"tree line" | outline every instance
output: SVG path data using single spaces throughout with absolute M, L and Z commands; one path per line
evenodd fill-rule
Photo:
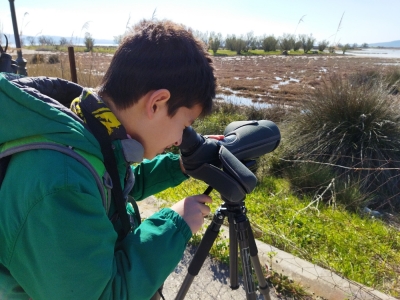
M 234 34 L 228 34 L 225 38 L 221 33 L 194 31 L 192 30 L 193 34 L 202 41 L 209 49 L 213 51 L 214 55 L 221 49 L 226 49 L 231 51 L 235 51 L 238 55 L 245 53 L 251 50 L 264 50 L 265 52 L 276 51 L 288 52 L 292 50 L 297 51 L 301 49 L 306 53 L 313 51 L 317 51 L 322 52 L 326 50 L 333 54 L 338 48 L 344 53 L 349 49 L 364 48 L 368 48 L 368 44 L 364 43 L 360 45 L 356 43 L 352 44 L 343 44 L 332 42 L 332 43 L 325 39 L 318 41 L 314 38 L 312 34 L 300 34 L 298 35 L 286 33 L 279 37 L 272 35 L 255 36 L 252 31 L 246 34 L 238 36 Z M 74 40 L 63 37 L 57 43 L 53 38 L 42 35 L 38 37 L 29 36 L 21 39 L 21 43 L 33 46 L 37 45 L 44 46 L 58 46 L 74 45 Z M 95 44 L 93 36 L 87 31 L 83 39 L 83 43 L 88 51 L 92 51 Z M 114 43 L 119 44 L 125 35 L 114 36 Z
M 364 42 L 361 46 L 356 43 L 352 45 L 348 44 L 343 45 L 339 43 L 338 44 L 332 43 L 326 40 L 317 41 L 312 34 L 307 35 L 303 34 L 296 35 L 294 34 L 284 34 L 278 38 L 273 35 L 255 36 L 253 32 L 250 32 L 244 35 L 238 36 L 234 34 L 228 35 L 224 38 L 221 33 L 217 33 L 213 32 L 209 33 L 203 33 L 195 30 L 194 34 L 203 41 L 215 55 L 219 49 L 227 49 L 235 52 L 239 55 L 243 52 L 247 52 L 250 50 L 264 50 L 265 52 L 276 51 L 297 51 L 301 49 L 306 53 L 315 50 L 322 52 L 326 50 L 333 53 L 336 49 L 340 49 L 344 52 L 349 49 L 364 48 L 368 48 L 368 44 Z

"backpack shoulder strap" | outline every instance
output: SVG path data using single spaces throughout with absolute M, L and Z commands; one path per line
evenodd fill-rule
M 81 155 L 74 151 L 72 147 L 65 146 L 60 144 L 49 142 L 34 142 L 32 143 L 25 144 L 12 147 L 0 153 L 0 188 L 5 176 L 6 171 L 10 160 L 12 155 L 18 153 L 25 151 L 32 150 L 36 150 L 40 149 L 51 150 L 57 151 L 67 155 L 75 159 L 87 168 L 91 173 L 95 179 L 98 188 L 101 196 L 103 205 L 108 212 L 108 207 L 106 194 L 104 190 L 102 179 L 101 177 L 91 163 L 85 158 Z
M 10 154 L 9 156 L 7 156 L 0 158 L 0 189 L 2 184 L 2 183 L 5 177 L 5 175 L 9 162 L 11 158 Z
M 110 176 L 113 183 L 112 193 L 118 215 L 122 225 L 122 229 L 119 233 L 119 238 L 124 239 L 132 230 L 132 225 L 126 209 L 126 202 L 124 198 L 119 175 L 117 167 L 116 159 L 113 151 L 111 139 L 107 131 L 107 128 L 103 126 L 99 120 L 88 111 L 87 111 L 86 107 L 81 107 L 82 111 L 87 123 L 93 134 L 99 143 L 104 159 L 104 164 L 106 169 Z

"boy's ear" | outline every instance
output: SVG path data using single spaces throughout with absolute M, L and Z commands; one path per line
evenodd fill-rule
M 146 112 L 149 117 L 152 118 L 155 113 L 159 111 L 161 107 L 165 106 L 167 102 L 170 98 L 170 94 L 169 90 L 165 89 L 160 89 L 150 93 L 148 100 L 147 98 L 146 107 Z

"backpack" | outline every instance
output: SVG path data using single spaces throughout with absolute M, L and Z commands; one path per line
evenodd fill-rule
M 128 233 L 132 231 L 131 219 L 126 210 L 126 202 L 123 195 L 120 179 L 110 137 L 107 132 L 107 129 L 89 112 L 82 110 L 86 121 L 85 126 L 96 138 L 100 145 L 104 160 L 104 166 L 106 170 L 105 174 L 100 174 L 96 168 L 90 161 L 90 157 L 82 155 L 70 147 L 53 142 L 33 142 L 9 148 L 0 153 L 0 188 L 5 177 L 8 165 L 13 154 L 31 150 L 44 149 L 58 151 L 75 159 L 87 168 L 91 173 L 95 180 L 101 196 L 103 205 L 108 213 L 109 206 L 108 199 L 111 199 L 111 193 L 115 204 L 117 215 L 113 220 L 119 219 L 122 225 L 122 229 L 118 234 L 120 239 L 125 238 Z M 68 107 L 68 103 L 55 101 L 51 103 L 44 101 L 53 107 L 62 110 Z M 134 206 L 136 221 L 140 225 L 140 216 L 138 208 L 135 201 L 130 201 Z M 14 78 L 11 73 L 9 77 Z M 43 99 L 37 98 L 43 101 Z

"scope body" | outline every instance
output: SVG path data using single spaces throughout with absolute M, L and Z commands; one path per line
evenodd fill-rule
M 225 201 L 233 204 L 242 202 L 247 194 L 255 188 L 257 181 L 256 177 L 248 166 L 253 163 L 255 158 L 275 150 L 279 144 L 281 136 L 278 128 L 275 123 L 267 120 L 261 120 L 259 121 L 236 121 L 229 124 L 225 129 L 224 134 L 224 138 L 220 140 L 205 137 L 195 132 L 193 128 L 189 127 L 184 130 L 182 141 L 179 147 L 180 148 L 182 161 L 187 174 L 206 183 L 217 190 Z
M 221 193 L 221 197 L 227 202 L 234 204 L 241 203 L 244 199 L 246 194 L 250 193 L 255 188 L 257 181 L 256 177 L 252 171 L 250 165 L 254 165 L 256 158 L 272 151 L 278 146 L 281 138 L 279 129 L 273 122 L 266 120 L 258 121 L 236 121 L 229 124 L 225 129 L 223 139 L 219 140 L 208 138 L 196 133 L 190 126 L 184 130 L 182 142 L 180 146 L 181 156 L 183 164 L 188 175 L 203 181 Z

